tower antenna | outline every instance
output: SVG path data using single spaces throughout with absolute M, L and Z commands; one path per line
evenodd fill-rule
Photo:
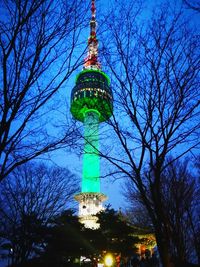
M 101 68 L 98 59 L 98 40 L 96 34 L 97 23 L 96 20 L 96 11 L 95 0 L 91 0 L 91 11 L 90 30 L 90 35 L 88 39 L 88 54 L 84 61 L 84 69 L 95 69 L 97 70 Z

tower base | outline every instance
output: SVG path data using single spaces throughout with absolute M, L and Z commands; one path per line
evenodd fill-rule
M 102 203 L 104 201 L 107 199 L 107 196 L 101 193 L 93 192 L 86 192 L 82 193 L 76 194 L 74 198 L 79 202 L 79 214 L 80 222 L 83 223 L 86 228 L 96 229 L 99 228 L 99 224 L 97 222 L 97 217 L 95 216 L 96 214 L 104 209 Z

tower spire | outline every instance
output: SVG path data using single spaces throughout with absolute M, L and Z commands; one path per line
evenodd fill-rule
M 96 37 L 96 29 L 97 25 L 96 18 L 96 11 L 95 0 L 91 0 L 91 12 L 90 29 L 90 35 L 88 39 L 88 54 L 84 61 L 84 69 L 89 69 L 100 70 L 100 64 L 98 60 L 98 40 Z

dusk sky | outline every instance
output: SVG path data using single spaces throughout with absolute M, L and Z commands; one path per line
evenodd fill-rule
M 72 263 L 77 265 L 91 261 L 91 266 L 104 265 L 107 254 L 113 254 L 113 265 L 130 266 L 137 252 L 137 258 L 148 263 L 157 252 L 162 266 L 179 266 L 176 262 L 200 262 L 199 247 L 200 196 L 199 171 L 200 158 L 199 154 L 200 74 L 199 46 L 200 8 L 198 0 L 96 0 L 20 1 L 6 0 L 0 2 L 0 66 L 0 112 L 1 116 L 0 123 L 0 231 L 0 267 L 9 266 L 33 266 L 64 266 Z M 107 209 L 102 213 L 106 205 L 120 213 Z M 94 241 L 91 229 L 95 230 Z M 187 1 L 195 5 L 190 6 Z

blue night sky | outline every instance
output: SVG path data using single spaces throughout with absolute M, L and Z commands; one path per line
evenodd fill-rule
M 50 110 L 47 116 L 47 120 L 51 122 L 55 126 L 59 125 L 59 127 L 49 128 L 49 134 L 53 133 L 55 136 L 60 130 L 64 130 L 67 123 L 73 120 L 72 116 L 70 113 L 70 103 L 71 91 L 75 84 L 76 75 L 81 72 L 83 66 L 80 66 L 73 74 L 67 82 L 53 98 L 47 106 L 46 110 Z M 111 204 L 111 207 L 116 210 L 120 209 L 124 210 L 129 207 L 123 195 L 125 178 L 114 180 L 109 173 L 110 167 L 106 161 L 101 159 L 101 174 L 106 176 L 101 178 L 101 192 L 108 196 L 108 200 L 103 205 Z M 43 155 L 43 156 L 34 160 L 39 161 L 43 160 L 48 162 L 49 161 L 55 165 L 69 169 L 80 183 L 81 187 L 82 171 L 82 153 L 80 153 L 80 149 L 62 149 L 54 151 L 47 155 Z M 155 7 L 167 1 L 163 0 L 142 0 L 141 1 L 143 9 L 141 15 L 136 19 L 140 23 L 147 23 L 150 18 Z M 103 16 L 109 13 L 110 8 L 116 1 L 120 3 L 121 0 L 96 0 L 96 9 L 97 7 L 96 16 L 98 25 L 97 34 L 98 36 L 98 32 L 102 33 L 100 27 Z M 90 18 L 88 18 L 88 27 L 80 34 L 80 41 L 81 45 L 75 49 L 75 57 L 79 57 L 87 47 L 87 39 L 89 35 L 89 26 Z M 106 140 L 100 137 L 100 151 L 101 149 L 101 144 L 108 142 L 108 144 L 112 144 L 113 150 L 117 154 L 117 145 L 113 143 L 112 136 L 106 135 Z M 196 26 L 199 26 L 199 15 L 194 13 L 194 12 L 183 7 L 188 16 L 192 16 L 193 21 Z M 169 0 L 170 3 L 180 10 L 183 0 Z M 104 131 L 104 127 L 109 134 L 109 125 L 102 123 L 100 126 L 100 132 Z M 110 76 L 109 72 L 106 71 L 106 66 L 102 65 L 102 70 L 105 71 L 108 76 Z M 134 1 L 130 0 L 127 0 L 126 3 L 135 3 L 141 0 L 139 0 Z M 78 211 L 78 203 L 74 201 L 74 206 Z M 101 52 L 101 38 L 99 38 L 99 49 Z M 82 63 L 87 54 L 86 51 L 82 57 Z M 79 123 L 77 124 L 83 131 L 83 124 Z M 56 69 L 52 69 L 48 74 L 51 75 Z M 72 208 L 66 204 L 66 208 Z M 91 0 L 84 0 L 89 3 Z M 199 0 L 190 0 L 194 2 Z M 112 20 L 112 14 L 109 18 Z M 99 56 L 101 62 L 101 53 Z M 83 146 L 83 139 L 81 143 Z

